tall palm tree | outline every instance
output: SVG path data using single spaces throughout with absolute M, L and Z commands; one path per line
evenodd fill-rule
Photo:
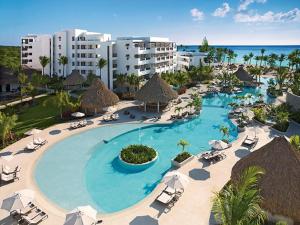
M 220 192 L 215 194 L 213 201 L 213 206 L 212 210 L 217 221 L 223 225 L 245 225 L 254 224 L 258 225 L 263 223 L 266 218 L 265 212 L 261 209 L 260 205 L 263 200 L 260 193 L 258 186 L 259 179 L 263 176 L 264 172 L 261 168 L 255 167 L 249 167 L 243 171 L 239 180 L 234 183 L 232 182 L 225 186 Z
M 190 145 L 186 140 L 182 139 L 177 143 L 177 146 L 181 146 L 182 148 L 182 152 L 185 152 L 185 147 L 189 145 Z
M 219 129 L 220 131 L 223 135 L 223 139 L 226 140 L 228 140 L 224 138 L 227 137 L 228 138 L 230 133 L 229 128 L 225 126 L 221 126 Z
M 249 54 L 249 61 L 250 59 L 249 64 L 251 64 L 251 61 L 254 56 L 254 55 L 251 51 Z
M 68 63 L 68 57 L 66 56 L 62 56 L 59 58 L 59 62 L 63 67 L 63 78 L 65 75 L 65 67 Z
M 255 67 L 257 67 L 258 61 L 262 58 L 259 56 L 255 56 L 255 58 L 254 58 L 256 62 Z
M 2 141 L 3 148 L 5 146 L 7 138 L 10 136 L 11 136 L 12 129 L 16 126 L 17 116 L 15 114 L 11 116 L 5 114 L 1 112 L 0 113 L 0 133 Z
M 282 65 L 282 62 L 286 59 L 286 55 L 284 54 L 280 54 L 280 56 L 278 57 L 279 65 L 280 69 Z
M 260 51 L 261 52 L 261 56 L 260 67 L 261 67 L 264 56 L 264 54 L 266 50 L 262 48 Z
M 105 58 L 100 58 L 97 64 L 98 69 L 99 67 L 100 73 L 100 79 L 102 74 L 102 70 L 107 64 L 107 60 L 103 59 Z
M 50 63 L 50 58 L 49 58 L 46 56 L 40 56 L 39 59 L 39 61 L 42 67 L 42 75 L 44 75 L 44 70 L 46 66 Z
M 248 55 L 244 55 L 243 57 L 245 65 L 246 63 L 247 65 L 247 63 L 249 60 L 250 59 Z

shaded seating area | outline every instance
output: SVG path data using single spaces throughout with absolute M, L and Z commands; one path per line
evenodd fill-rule
M 243 81 L 244 86 L 255 86 L 255 83 L 252 76 L 245 70 L 243 65 L 240 65 L 237 70 L 234 74 L 242 83 Z
M 208 151 L 201 154 L 197 156 L 198 158 L 203 160 L 211 164 L 211 163 L 215 163 L 220 161 L 226 158 L 226 154 L 223 152 L 221 152 L 216 150 L 214 151 Z
M 251 166 L 257 166 L 262 168 L 266 172 L 261 178 L 259 182 L 259 189 L 263 200 L 261 207 L 265 210 L 270 213 L 269 219 L 275 219 L 272 215 L 280 216 L 295 224 L 300 223 L 300 167 L 300 152 L 293 147 L 289 142 L 286 137 L 282 136 L 280 137 L 276 137 L 271 141 L 257 150 L 244 157 L 236 163 L 232 169 L 231 178 L 232 182 L 237 182 L 241 175 L 243 170 Z
M 145 112 L 148 111 L 160 112 L 164 110 L 167 106 L 170 101 L 177 98 L 178 97 L 177 93 L 173 90 L 172 89 L 170 85 L 165 81 L 157 74 L 154 74 L 150 79 L 136 94 L 136 99 L 142 102 L 143 102 L 143 107 Z
M 99 113 L 104 112 L 106 108 L 114 105 L 118 103 L 119 99 L 117 95 L 107 88 L 103 82 L 99 78 L 95 78 L 97 79 L 94 79 L 93 83 L 83 95 L 81 105 L 82 110 L 88 115 L 95 115 Z
M 64 88 L 68 90 L 74 90 L 82 88 L 84 81 L 85 83 L 85 78 L 80 74 L 78 70 L 73 70 L 70 75 L 69 74 L 63 82 Z

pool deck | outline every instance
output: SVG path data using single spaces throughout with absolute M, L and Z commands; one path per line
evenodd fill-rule
M 219 191 L 230 178 L 231 169 L 236 162 L 251 151 L 241 146 L 241 144 L 247 134 L 254 135 L 249 126 L 246 131 L 239 135 L 238 139 L 234 142 L 231 148 L 224 150 L 227 156 L 224 160 L 212 165 L 207 165 L 196 158 L 178 170 L 190 177 L 190 181 L 183 194 L 170 212 L 165 212 L 165 208 L 154 200 L 164 187 L 164 185 L 160 183 L 152 193 L 139 203 L 132 207 L 116 213 L 110 214 L 98 214 L 98 218 L 105 221 L 101 224 L 122 225 L 128 224 L 133 225 L 152 225 L 156 224 L 165 225 L 172 225 L 176 224 L 185 225 L 200 225 L 215 224 L 211 211 L 213 193 Z M 35 183 L 33 176 L 34 167 L 36 162 L 46 149 L 55 143 L 68 137 L 86 130 L 110 124 L 101 122 L 101 117 L 89 119 L 89 123 L 86 127 L 74 130 L 69 130 L 69 123 L 64 123 L 53 126 L 43 130 L 39 136 L 46 138 L 49 142 L 37 151 L 28 153 L 23 151 L 26 144 L 32 141 L 32 137 L 27 137 L 9 146 L 0 152 L 0 156 L 11 154 L 15 155 L 13 161 L 21 167 L 20 180 L 0 187 L 0 199 L 1 201 L 16 191 L 26 188 L 33 189 L 36 193 L 35 203 L 50 216 L 40 224 L 49 225 L 62 225 L 64 222 L 66 211 L 51 203 L 39 190 Z M 120 120 L 114 123 L 136 122 L 144 114 L 131 107 L 135 106 L 134 102 L 120 102 L 117 107 L 120 112 Z M 260 127 L 256 124 L 259 141 L 255 149 L 259 148 L 268 142 L 275 136 L 280 134 L 272 130 L 265 126 Z M 7 211 L 0 209 L 0 224 L 3 225 L 15 224 Z M 137 120 L 133 121 L 121 113 L 125 108 L 133 112 L 137 115 Z M 165 123 L 172 113 L 174 109 L 164 114 L 158 122 Z M 300 129 L 298 125 L 292 125 L 291 129 L 299 131 Z M 145 121 L 151 123 L 154 121 Z

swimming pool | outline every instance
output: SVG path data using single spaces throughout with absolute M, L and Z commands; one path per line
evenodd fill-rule
M 156 186 L 160 181 L 162 177 L 171 167 L 171 159 L 181 151 L 176 145 L 180 138 L 190 142 L 188 149 L 192 154 L 197 154 L 209 148 L 208 141 L 212 139 L 220 139 L 222 137 L 218 126 L 223 125 L 230 127 L 230 141 L 236 140 L 238 134 L 235 127 L 227 117 L 229 109 L 226 105 L 230 102 L 235 101 L 232 96 L 221 94 L 203 99 L 203 109 L 200 116 L 185 122 L 163 125 L 149 125 L 138 123 L 103 126 L 74 135 L 50 147 L 39 160 L 36 165 L 34 177 L 41 191 L 53 202 L 63 208 L 69 210 L 78 206 L 89 204 L 102 213 L 112 213 L 130 207 L 145 198 Z M 148 145 L 157 150 L 159 155 L 158 159 L 153 166 L 143 171 L 137 172 L 128 171 L 119 164 L 118 157 L 120 150 L 125 146 L 139 143 Z M 264 87 L 255 89 L 245 89 L 244 93 L 265 93 Z M 102 141 L 108 139 L 108 144 Z

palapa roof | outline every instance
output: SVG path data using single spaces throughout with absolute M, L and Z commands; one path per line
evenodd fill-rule
M 263 200 L 262 207 L 273 214 L 280 215 L 291 218 L 295 221 L 300 221 L 300 152 L 296 151 L 285 137 L 275 137 L 272 141 L 238 161 L 234 166 L 232 170 L 231 176 L 233 183 L 237 180 L 242 171 L 248 167 L 253 166 L 257 166 L 263 168 L 265 171 L 265 175 L 263 175 L 259 183 L 259 186 Z
M 67 86 L 71 86 L 82 85 L 84 83 L 85 79 L 79 72 L 78 70 L 73 70 L 70 75 L 69 74 L 63 82 L 64 85 Z
M 82 99 L 81 104 L 83 108 L 90 108 L 102 109 L 116 104 L 119 100 L 118 96 L 106 87 L 104 83 L 99 78 L 95 78 L 97 79 L 94 79 L 92 84 L 88 89 L 83 95 Z
M 248 82 L 252 82 L 253 80 L 252 76 L 244 69 L 242 65 L 241 64 L 235 73 L 234 73 L 239 80 L 241 81 Z
M 159 102 L 164 103 L 168 103 L 170 100 L 175 99 L 179 96 L 177 94 L 170 86 L 170 85 L 157 74 L 154 74 L 150 79 L 136 94 L 136 99 L 145 102 L 154 103 Z

